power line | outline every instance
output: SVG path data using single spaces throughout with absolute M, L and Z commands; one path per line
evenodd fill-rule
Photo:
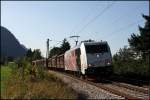
M 129 24 L 123 27 L 116 30 L 109 34 L 106 34 L 108 35 L 101 38 L 107 38 L 107 39 L 115 35 L 117 34 L 115 33 L 119 33 L 121 31 L 128 29 L 128 28 L 133 26 L 137 24 L 136 23 L 143 21 L 144 20 L 139 20 L 139 21 L 132 23 Z
M 121 18 L 125 19 L 123 18 L 124 16 L 119 16 L 119 18 L 118 16 L 115 20 L 111 21 L 111 23 L 106 27 L 110 27 L 108 26 L 116 24 L 119 20 L 120 18 L 123 19 Z M 129 16 L 125 16 L 126 19 L 126 17 L 130 17 Z M 118 30 L 116 31 L 118 31 L 122 29 L 122 28 Z M 141 20 L 139 21 L 138 22 L 143 21 Z M 114 33 L 113 31 L 112 35 Z M 108 36 L 111 34 L 107 35 Z M 132 24 L 134 24 L 133 22 Z M 130 26 L 129 24 L 128 26 Z M 132 28 L 132 25 L 131 26 Z M 105 35 L 105 37 L 106 37 L 106 36 Z M 137 23 L 137 22 L 136 22 L 136 23 Z
M 77 33 L 76 34 L 78 37 L 78 33 L 79 33 L 85 29 L 89 24 L 93 22 L 100 16 L 110 8 L 114 3 L 113 1 L 110 5 L 109 3 L 108 6 L 101 11 L 103 12 L 101 12 L 97 15 L 84 26 L 81 30 Z M 80 23 L 75 26 L 72 30 L 71 33 L 75 31 L 74 30 L 88 18 L 91 14 L 92 13 L 88 13 L 86 17 L 84 17 L 84 19 L 80 21 Z M 69 38 L 69 37 L 68 36 L 68 38 Z
M 79 25 L 80 27 L 80 23 L 81 24 L 88 19 L 88 18 L 91 14 L 92 13 L 88 13 L 76 26 L 72 29 L 71 33 L 73 33 L 76 29 Z M 98 6 L 97 4 L 96 9 Z M 92 8 L 91 11 L 93 10 Z M 94 9 L 95 9 L 95 8 L 94 7 Z
M 110 3 L 112 4 L 108 4 L 108 6 L 101 11 L 103 12 L 101 12 L 97 15 L 85 25 L 83 27 L 77 34 L 82 32 L 89 24 L 93 22 L 100 16 L 109 9 L 113 6 L 114 2 Z M 89 17 L 90 13 L 76 26 L 75 27 L 71 32 L 73 32 L 77 26 L 81 24 L 81 22 L 82 22 Z M 56 43 L 57 46 L 59 43 Z M 69 38 L 68 36 L 67 38 Z
M 97 15 L 85 25 L 81 28 L 83 29 L 80 29 L 78 33 L 81 33 L 89 24 L 93 22 L 100 16 L 105 12 L 112 7 L 115 2 L 110 3 L 112 4 L 108 4 L 108 6 L 101 11 L 103 12 L 101 12 Z

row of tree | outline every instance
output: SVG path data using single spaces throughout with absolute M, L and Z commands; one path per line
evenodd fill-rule
M 121 49 L 113 56 L 114 68 L 114 72 L 117 74 L 125 75 L 130 77 L 132 76 L 148 78 L 149 76 L 149 70 L 150 64 L 149 66 L 150 58 L 150 30 L 149 26 L 150 20 L 150 16 L 143 15 L 143 17 L 146 21 L 144 27 L 139 26 L 139 34 L 135 34 L 134 32 L 128 40 L 129 44 L 129 47 L 125 46 L 125 47 Z
M 34 49 L 32 52 L 31 48 L 29 49 L 28 50 L 24 56 L 16 58 L 10 56 L 8 57 L 2 57 L 1 55 L 1 64 L 8 64 L 9 62 L 20 61 L 20 59 L 24 59 L 30 62 L 34 60 L 41 59 L 43 58 L 41 54 L 41 53 L 40 49 Z
M 62 42 L 61 46 L 59 47 L 53 47 L 49 52 L 49 57 L 56 56 L 54 55 L 59 55 L 64 53 L 68 50 L 70 49 L 70 44 L 69 43 L 65 38 Z
M 40 59 L 44 58 L 42 57 L 40 49 L 35 49 L 32 51 L 31 47 L 27 52 L 25 57 L 26 57 L 27 60 L 31 62 L 31 61 L 39 59 Z
M 2 57 L 1 55 L 1 64 L 7 64 L 8 62 L 12 62 L 16 60 L 24 58 L 25 59 L 30 62 L 34 60 L 45 58 L 41 55 L 41 53 L 40 49 L 36 49 L 32 50 L 31 48 L 27 50 L 26 54 L 22 57 L 17 58 L 9 57 Z M 60 47 L 53 47 L 49 52 L 49 57 L 56 56 L 54 55 L 59 55 L 64 53 L 68 50 L 70 49 L 70 45 L 68 41 L 65 39 L 62 41 L 62 43 Z

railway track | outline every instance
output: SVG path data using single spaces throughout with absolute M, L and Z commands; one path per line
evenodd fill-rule
M 117 85 L 118 86 L 130 89 L 133 89 L 131 90 L 142 92 L 146 94 L 149 94 L 149 90 L 150 89 L 137 86 L 134 86 L 129 84 L 116 82 L 112 82 L 112 83 Z
M 145 84 L 146 85 L 147 83 L 147 87 L 149 83 L 148 79 L 146 82 L 146 80 L 144 81 L 140 79 L 129 78 L 122 76 L 116 75 L 112 75 L 109 79 L 109 80 L 118 81 L 116 82 L 121 82 L 125 83 L 132 84 L 135 86 L 145 87 L 142 85 Z
M 112 93 L 119 95 L 123 97 L 125 97 L 125 99 L 147 99 L 145 100 L 149 99 L 149 95 L 139 91 L 136 91 L 134 88 L 134 90 L 129 88 L 128 86 L 128 88 L 121 85 L 116 84 L 112 83 L 108 84 L 101 83 L 103 84 L 99 83 L 96 83 L 95 85 Z
M 144 88 L 136 86 L 135 86 L 128 84 L 124 83 L 120 83 L 108 80 L 104 80 L 107 82 L 97 82 L 89 81 L 87 78 L 86 80 L 84 79 L 78 78 L 80 77 L 75 77 L 75 76 L 64 72 L 60 72 L 63 74 L 69 76 L 73 78 L 87 83 L 95 86 L 109 92 L 113 94 L 115 94 L 122 97 L 126 99 L 140 99 L 149 100 L 149 92 L 148 88 Z
M 148 100 L 149 98 L 149 92 L 148 88 L 144 88 L 136 86 L 131 85 L 129 84 L 116 82 L 109 80 L 105 80 L 107 79 L 103 80 L 103 82 L 98 82 L 100 83 L 96 82 L 97 83 L 93 82 L 90 82 L 90 84 L 92 84 L 105 90 L 117 95 L 124 97 L 126 99 L 143 99 Z M 89 81 L 88 82 L 89 84 Z

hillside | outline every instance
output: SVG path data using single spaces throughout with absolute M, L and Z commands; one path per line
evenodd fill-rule
M 27 49 L 21 44 L 19 42 L 16 38 L 9 30 L 4 27 L 1 26 L 1 34 L 0 32 L 1 38 L 1 57 L 13 57 L 14 58 L 22 56 L 26 53 Z

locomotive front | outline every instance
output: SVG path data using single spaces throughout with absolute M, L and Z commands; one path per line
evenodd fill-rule
M 81 67 L 82 65 L 81 70 L 82 74 L 89 75 L 110 75 L 112 72 L 112 57 L 110 49 L 108 44 L 106 43 L 108 42 L 83 42 L 85 43 L 81 44 L 81 60 L 82 58 L 81 63 Z

